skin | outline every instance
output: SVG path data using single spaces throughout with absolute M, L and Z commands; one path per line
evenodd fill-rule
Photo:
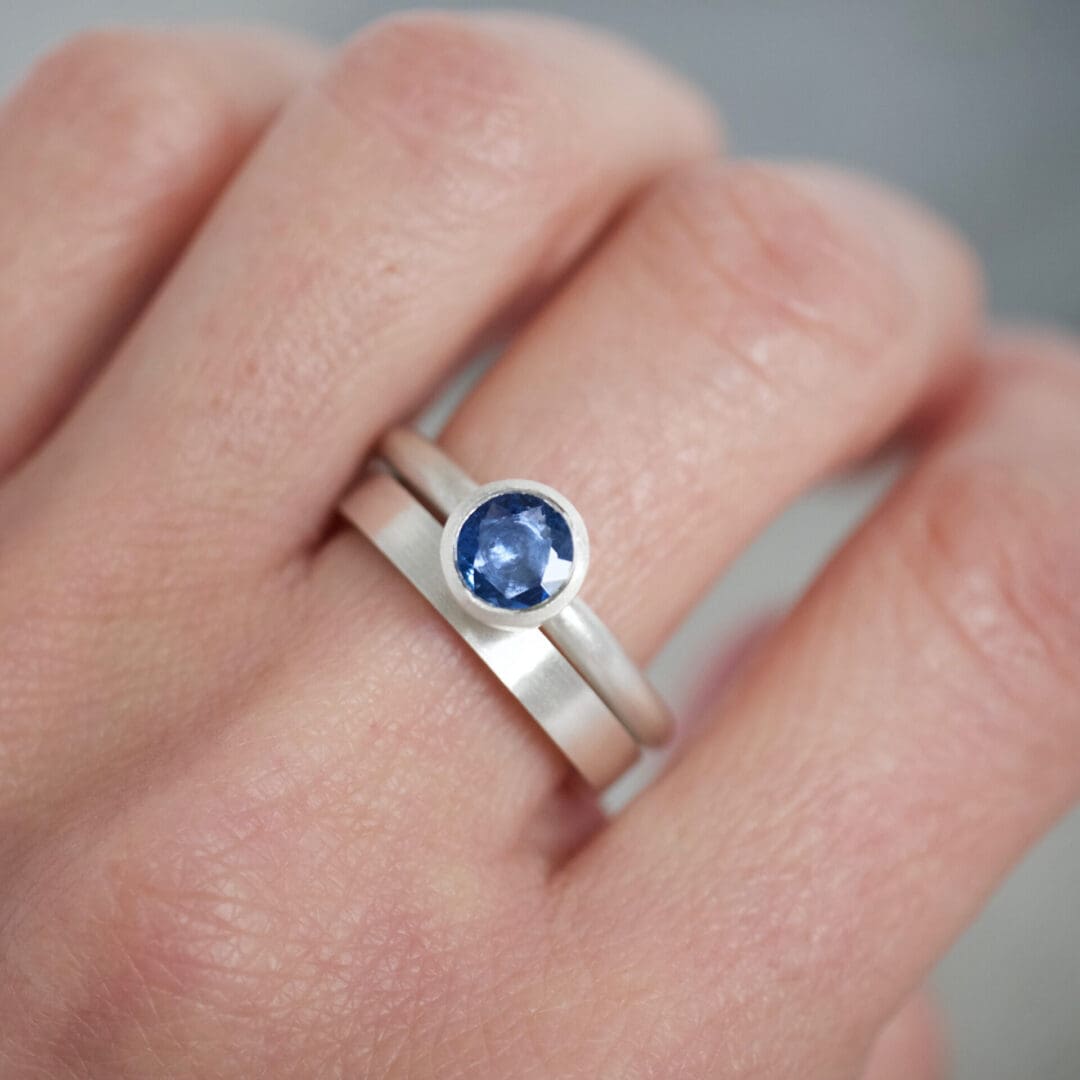
M 106 33 L 73 41 L 41 63 L 0 112 L 0 1052 L 3 1077 L 853 1078 L 927 1080 L 944 1075 L 940 1035 L 918 986 L 1009 867 L 1080 794 L 1080 474 L 1080 378 L 1075 343 L 1035 333 L 985 337 L 975 261 L 951 230 L 897 194 L 824 166 L 735 162 L 720 156 L 714 118 L 695 92 L 624 46 L 572 25 L 513 17 L 418 15 L 372 26 L 335 55 L 270 35 Z M 562 758 L 400 576 L 332 511 L 381 431 L 421 404 L 462 357 L 494 338 L 510 342 L 449 423 L 443 445 L 479 479 L 532 475 L 568 493 L 589 523 L 595 554 L 585 595 L 635 656 L 645 662 L 734 555 L 790 498 L 903 431 L 916 450 L 910 473 L 703 707 L 674 763 L 646 794 L 606 826 Z

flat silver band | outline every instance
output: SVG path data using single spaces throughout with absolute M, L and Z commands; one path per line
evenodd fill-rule
M 532 716 L 586 780 L 596 788 L 606 787 L 621 775 L 640 756 L 637 743 L 593 689 L 543 633 L 536 629 L 501 630 L 483 625 L 470 617 L 451 596 L 438 558 L 442 526 L 424 506 L 394 478 L 383 473 L 363 480 L 343 501 L 339 511 L 384 554 L 451 625 Z
M 579 597 L 543 623 L 541 629 L 598 694 L 638 742 L 652 746 L 662 745 L 670 738 L 675 724 L 667 705 L 597 615 Z M 458 504 L 471 497 L 479 485 L 434 444 L 410 428 L 395 428 L 385 435 L 377 451 L 405 485 L 444 522 Z

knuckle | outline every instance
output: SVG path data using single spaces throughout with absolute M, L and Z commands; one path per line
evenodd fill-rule
M 972 663 L 981 685 L 1013 702 L 1023 712 L 1060 700 L 1063 692 L 1072 697 L 1080 683 L 1075 657 L 1080 653 L 1080 542 L 1074 523 L 1080 519 L 1080 500 L 1050 488 L 1037 470 L 1015 460 L 1005 461 L 976 454 L 960 454 L 942 464 L 923 489 L 913 570 L 936 612 Z
M 652 272 L 692 326 L 730 355 L 775 385 L 791 373 L 776 370 L 777 365 L 836 364 L 863 366 L 876 362 L 881 351 L 903 332 L 914 311 L 913 294 L 881 252 L 856 229 L 823 206 L 780 168 L 747 163 L 688 167 L 672 175 L 657 188 L 643 214 L 649 235 L 642 247 Z
M 423 14 L 389 17 L 356 37 L 346 48 L 323 86 L 328 96 L 346 114 L 388 129 L 413 166 L 435 171 L 471 169 L 503 180 L 529 177 L 544 172 L 553 128 L 549 114 L 559 106 L 557 87 L 545 80 L 529 53 L 464 18 L 447 15 Z
M 376 850 L 371 856 L 392 883 L 356 899 L 340 891 L 347 842 L 326 827 L 293 817 L 307 812 L 289 800 L 279 807 L 275 795 L 257 805 L 240 795 L 236 804 L 196 810 L 178 822 L 172 815 L 150 837 L 137 825 L 102 840 L 93 874 L 77 865 L 64 868 L 23 890 L 46 899 L 28 913 L 21 932 L 4 943 L 23 965 L 60 984 L 42 1001 L 20 998 L 0 1003 L 34 1012 L 42 1057 L 51 1063 L 107 1060 L 138 1075 L 144 1053 L 168 1054 L 171 1037 L 210 1009 L 228 1031 L 226 1041 L 196 1048 L 195 1062 L 205 1067 L 213 1055 L 237 1069 L 242 1046 L 254 1075 L 265 1075 L 288 1060 L 302 1073 L 302 1055 L 317 1045 L 321 1054 L 341 1056 L 340 1073 L 369 1075 L 346 1057 L 363 1055 L 360 1043 L 349 1047 L 343 1034 L 356 1024 L 399 1044 L 418 1035 L 406 1003 L 413 997 L 435 1002 L 444 996 L 443 971 L 422 962 L 430 947 L 449 958 L 455 946 L 439 924 L 437 895 L 415 896 L 397 850 Z M 310 836 L 309 875 L 283 874 L 281 860 L 298 834 Z M 274 1020 L 277 1059 L 272 1061 L 257 1050 L 268 1034 L 267 1019 Z M 55 973 L 58 954 L 68 959 L 70 972 Z M 76 900 L 69 885 L 76 876 L 85 882 Z M 391 986 L 378 973 L 387 971 L 399 972 Z M 283 842 L 270 822 L 294 838 Z
M 174 189 L 206 152 L 228 137 L 235 116 L 183 51 L 152 34 L 133 31 L 89 31 L 66 42 L 41 61 L 26 86 L 33 108 L 51 129 L 60 130 L 86 151 L 74 178 L 80 185 L 107 186 L 112 192 L 156 195 Z
M 23 901 L 31 888 L 39 895 L 41 912 L 31 912 L 5 945 L 14 962 L 39 971 L 41 979 L 54 984 L 46 997 L 19 994 L 7 1005 L 32 1015 L 36 1038 L 33 1050 L 60 1075 L 62 1064 L 109 1061 L 116 1075 L 138 1075 L 143 1053 L 168 1054 L 169 1033 L 185 1027 L 195 1009 L 210 1007 L 229 1022 L 235 1039 L 242 1042 L 254 1033 L 248 1017 L 256 1015 L 262 1001 L 257 958 L 272 946 L 264 937 L 276 909 L 253 901 L 239 867 L 233 875 L 198 852 L 182 849 L 165 838 L 153 856 L 136 850 L 84 873 L 77 907 L 70 898 L 71 878 L 86 868 L 77 865 L 46 874 L 23 890 Z M 67 967 L 57 971 L 56 955 L 67 957 Z
M 1080 408 L 1080 341 L 1057 332 L 1031 330 L 1019 334 L 1007 335 L 1001 340 L 991 344 L 990 353 L 993 362 L 987 373 L 987 382 L 992 393 L 1004 401 L 1014 401 L 1033 396 L 1039 398 L 1038 407 L 1045 411 L 1050 408 L 1067 411 L 1066 426 L 1075 427 Z

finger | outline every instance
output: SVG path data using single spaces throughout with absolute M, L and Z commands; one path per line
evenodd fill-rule
M 73 40 L 45 59 L 0 111 L 0 338 L 0 475 L 28 454 L 55 422 L 129 322 L 176 255 L 217 192 L 283 100 L 318 62 L 318 50 L 297 40 L 260 33 L 156 33 L 125 31 L 90 34 Z
M 863 1080 L 945 1080 L 943 1040 L 939 1019 L 931 1002 L 923 995 L 918 995 L 905 1004 L 896 1016 L 892 1018 L 876 1039 L 868 1061 L 861 1075 Z
M 579 506 L 589 527 L 593 554 L 584 595 L 640 659 L 655 649 L 745 540 L 798 491 L 865 444 L 882 436 L 913 403 L 949 376 L 972 322 L 974 288 L 970 266 L 955 239 L 923 214 L 882 191 L 824 171 L 740 165 L 691 166 L 660 185 L 468 397 L 443 437 L 453 457 L 483 481 L 524 474 L 552 484 Z M 421 625 L 442 670 L 450 663 L 454 678 L 406 683 L 418 716 L 438 717 L 447 707 L 447 686 L 473 718 L 476 680 L 490 696 L 490 683 L 406 583 L 377 559 L 371 574 L 360 571 L 361 547 L 345 535 L 327 549 L 319 582 L 326 608 L 344 640 L 358 637 L 358 605 L 374 603 L 387 637 L 385 663 Z M 501 706 L 454 730 L 452 753 L 423 725 L 416 736 L 442 748 L 440 759 L 469 770 L 472 791 L 505 790 L 513 803 L 498 818 L 513 832 L 561 782 L 567 767 L 553 747 L 498 693 Z M 345 686 L 360 684 L 356 668 L 341 675 Z
M 1080 552 L 1075 525 L 1080 504 L 1080 365 L 1047 357 L 1045 346 L 1009 345 L 1005 362 L 990 366 L 941 427 L 917 469 L 849 543 L 759 657 L 697 748 L 586 853 L 571 878 L 597 902 L 616 893 L 627 899 L 595 926 L 598 949 L 630 934 L 640 970 L 680 970 L 680 983 L 664 989 L 672 1017 L 691 997 L 699 1016 L 720 1016 L 727 995 L 773 1003 L 767 1013 L 751 1009 L 739 1017 L 736 1041 L 759 1046 L 767 1031 L 787 1030 L 792 1038 L 769 1050 L 769 1061 L 807 1060 L 822 1066 L 803 1075 L 838 1076 L 945 949 L 1007 869 L 1080 792 L 1080 608 Z
M 792 495 L 882 438 L 915 403 L 952 378 L 972 333 L 977 293 L 972 265 L 961 243 L 929 216 L 873 185 L 822 167 L 722 164 L 688 168 L 662 185 L 561 301 L 546 312 L 512 355 L 499 364 L 455 416 L 443 439 L 454 456 L 485 480 L 525 470 L 567 491 L 586 517 L 596 554 L 587 589 L 590 601 L 613 622 L 639 656 L 651 653 L 729 559 Z
M 424 393 L 505 305 L 567 264 L 629 193 L 672 161 L 703 152 L 712 143 L 712 126 L 699 99 L 668 76 L 608 40 L 543 20 L 423 15 L 383 22 L 346 48 L 318 87 L 290 108 L 237 181 L 57 452 L 57 463 L 76 448 L 93 462 L 90 489 L 125 487 L 139 506 L 156 505 L 155 531 L 173 524 L 191 540 L 192 522 L 200 539 L 247 568 L 277 561 L 323 529 L 338 495 L 376 432 Z
M 0 772 L 6 844 L 26 848 L 21 832 L 46 827 L 81 794 L 108 793 L 113 777 L 135 761 L 176 759 L 206 723 L 221 723 L 238 696 L 268 694 L 313 714 L 309 733 L 324 722 L 346 740 L 345 721 L 361 727 L 357 706 L 333 708 L 277 684 L 271 674 L 286 673 L 318 696 L 312 675 L 343 655 L 319 618 L 305 622 L 309 552 L 297 546 L 323 522 L 374 431 L 421 392 L 504 301 L 559 272 L 626 196 L 669 162 L 711 145 L 711 123 L 696 96 L 617 45 L 554 23 L 423 16 L 383 23 L 350 45 L 317 87 L 287 110 L 224 197 L 181 264 L 95 387 L 48 445 L 1 493 L 7 558 L 23 572 L 1 581 L 5 609 L 18 614 L 0 629 L 0 650 L 17 683 L 0 739 L 12 768 Z M 316 640 L 329 646 L 322 658 L 310 652 Z

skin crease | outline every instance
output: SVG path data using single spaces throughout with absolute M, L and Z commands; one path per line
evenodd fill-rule
M 106 354 L 184 244 L 242 155 L 252 144 L 296 85 L 316 71 L 322 59 L 318 49 L 274 35 L 188 33 L 171 36 L 99 33 L 72 42 L 39 64 L 0 113 L 0 162 L 7 218 L 20 226 L 5 232 L 1 259 L 12 271 L 0 283 L 8 350 L 0 366 L 19 364 L 20 395 L 7 395 L 0 405 L 0 468 L 9 471 L 61 413 L 82 384 L 82 370 Z M 100 166 L 108 161 L 124 162 L 124 169 Z
M 983 344 L 973 258 L 950 230 L 896 194 L 824 167 L 719 161 L 713 126 L 696 94 L 637 54 L 586 29 L 534 19 L 420 15 L 383 22 L 325 60 L 305 44 L 119 33 L 79 40 L 44 63 L 0 114 L 5 140 L 25 147 L 38 198 L 0 153 L 0 327 L 8 344 L 0 371 L 0 911 L 0 1075 L 6 1077 L 797 1078 L 931 1079 L 944 1074 L 939 1034 L 917 987 L 1010 865 L 1080 794 L 1080 546 L 1077 537 L 1080 377 L 1074 343 L 1028 333 Z M 731 558 L 793 496 L 906 427 L 920 442 L 912 472 L 710 702 L 667 775 L 606 828 L 558 754 L 417 595 L 331 510 L 380 430 L 420 403 L 473 344 L 526 305 L 537 309 L 447 427 L 444 445 L 482 480 L 530 474 L 567 492 L 588 520 L 596 554 L 585 594 L 637 658 L 647 659 Z M 73 154 L 101 183 L 67 191 Z

